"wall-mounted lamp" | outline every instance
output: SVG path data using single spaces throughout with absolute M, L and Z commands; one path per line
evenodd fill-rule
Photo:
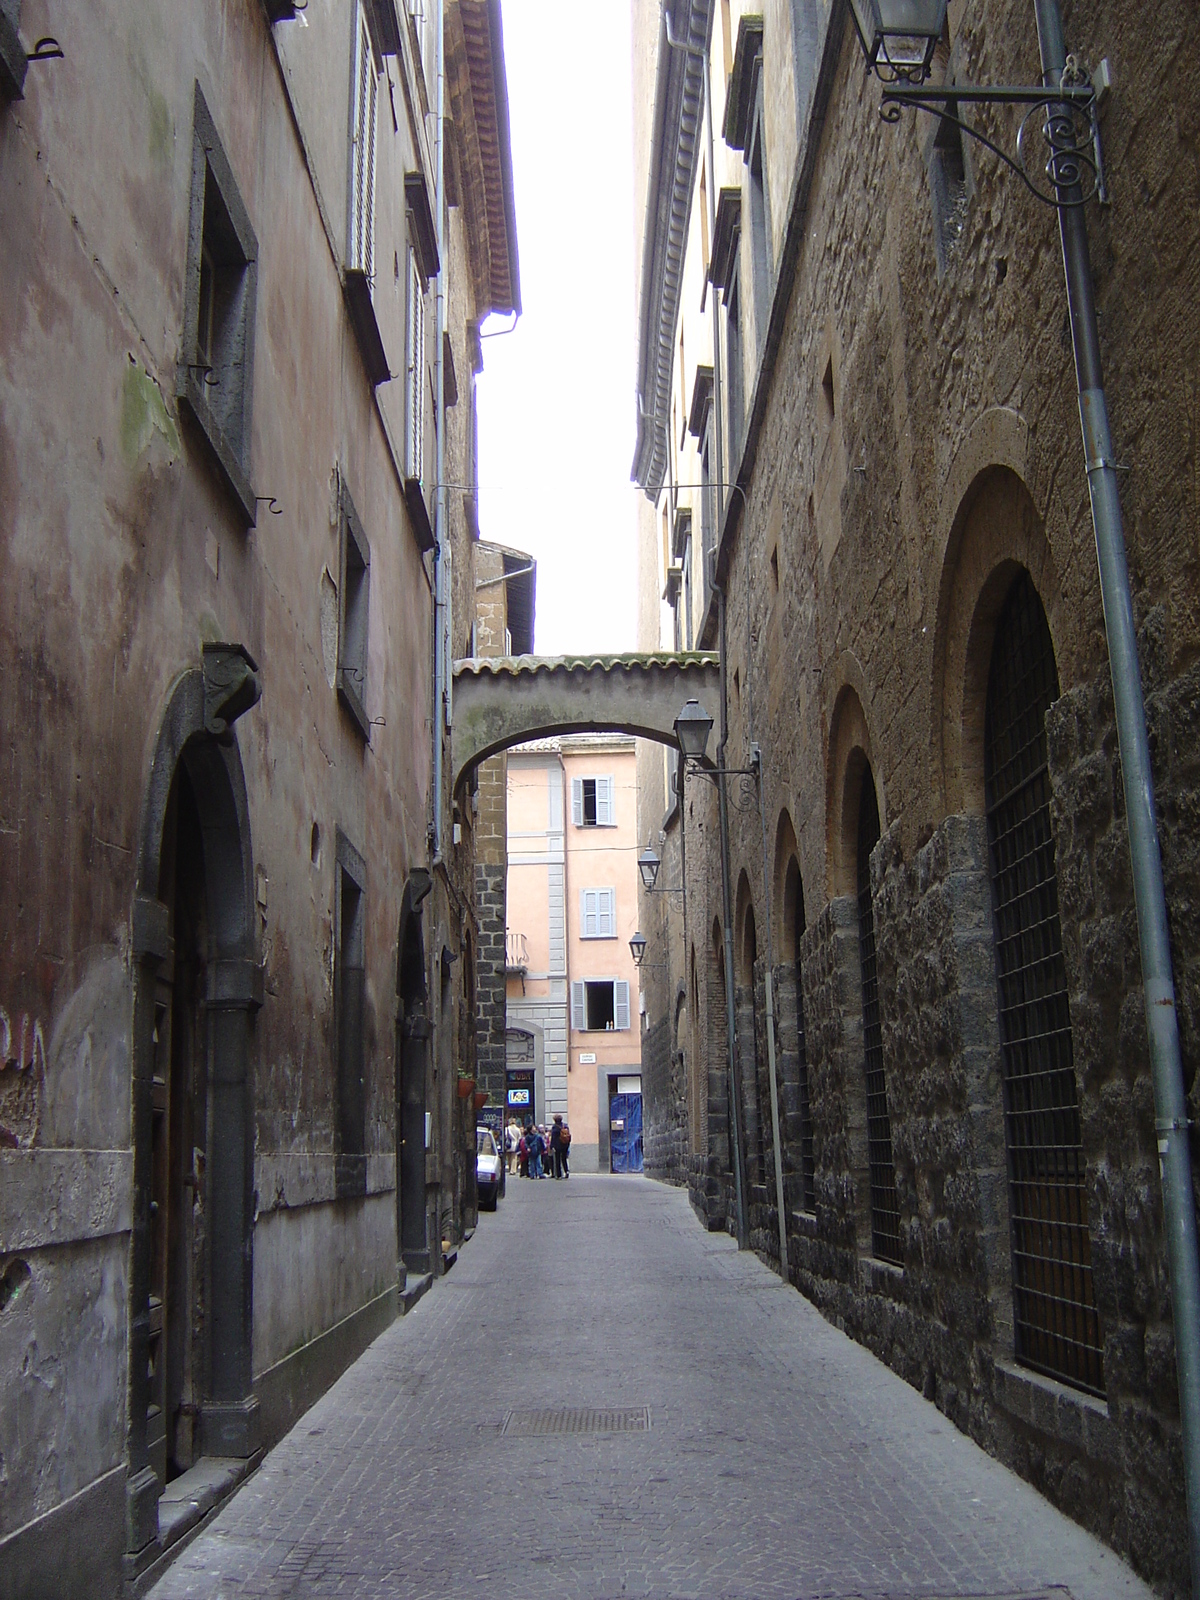
M 647 943 L 644 935 L 639 930 L 631 937 L 629 944 L 635 967 L 640 970 L 655 970 L 664 969 L 669 965 L 665 962 L 659 963 L 645 963 L 644 959 Z
M 868 64 L 885 81 L 924 83 L 945 23 L 947 0 L 850 0 L 853 17 Z

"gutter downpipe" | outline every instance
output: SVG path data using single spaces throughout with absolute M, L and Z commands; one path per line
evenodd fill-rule
M 715 781 L 718 793 L 722 894 L 722 908 L 727 1026 L 728 1078 L 731 1104 L 730 1109 L 731 1160 L 735 1188 L 737 1240 L 739 1250 L 747 1248 L 749 1243 L 742 1124 L 741 1074 L 737 1046 L 733 962 L 733 942 L 728 809 L 725 777 L 718 775 Z M 717 769 L 724 769 L 728 734 L 726 659 L 726 599 L 724 589 L 713 583 L 718 603 L 720 658 L 720 740 L 717 753 Z
M 432 839 L 434 861 L 441 860 L 443 840 L 444 735 L 450 719 L 446 665 L 450 617 L 450 601 L 447 576 L 448 554 L 445 537 L 446 488 L 445 479 L 444 352 L 446 269 L 444 213 L 445 109 L 445 0 L 437 0 L 436 80 L 436 188 L 438 264 L 436 299 L 435 402 L 436 440 L 434 685 L 433 750 L 433 804 Z
M 728 808 L 724 777 L 715 778 L 718 795 L 720 856 L 721 860 L 723 937 L 727 1024 L 727 1074 L 730 1098 L 730 1149 L 736 1204 L 736 1236 L 739 1249 L 749 1248 L 747 1206 L 744 1171 L 740 1065 L 738 1060 L 733 970 L 733 945 Z M 715 173 L 710 56 L 713 13 L 710 8 L 705 49 L 699 50 L 673 35 L 670 13 L 664 0 L 661 10 L 667 45 L 703 57 L 703 84 L 709 178 L 710 240 L 715 230 Z M 725 592 L 716 582 L 715 561 L 710 572 L 708 551 L 704 553 L 704 572 L 718 600 L 718 632 L 720 691 L 720 741 L 717 754 L 717 768 L 724 769 L 728 736 L 728 713 Z M 718 486 L 725 483 L 723 444 L 721 351 L 717 292 L 714 285 L 712 297 L 715 446 L 717 458 L 716 483 L 710 487 L 720 505 Z
M 1086 224 L 1081 204 L 1057 207 L 1077 377 L 1084 451 L 1097 552 L 1125 798 L 1156 1115 L 1156 1130 L 1168 1251 L 1178 1377 L 1193 1596 L 1200 1598 L 1200 1274 L 1189 1140 L 1190 1125 L 1181 1061 L 1159 840 L 1122 518 L 1106 404 Z M 1044 83 L 1058 85 L 1067 62 L 1058 0 L 1034 0 Z
M 749 1245 L 742 1120 L 741 1076 L 737 1044 L 733 970 L 733 942 L 728 805 L 724 777 L 717 778 L 722 889 L 722 911 L 727 1021 L 727 1068 L 731 1105 L 730 1130 L 731 1163 L 735 1188 L 737 1242 L 740 1250 Z M 729 482 L 724 467 L 723 411 L 723 383 L 718 290 L 712 284 L 714 441 L 716 450 L 716 484 L 709 487 L 720 513 L 712 530 L 714 540 L 724 512 L 719 486 Z M 704 553 L 705 572 L 718 599 L 718 632 L 720 695 L 720 741 L 717 754 L 717 768 L 725 768 L 728 732 L 726 600 L 724 589 L 716 583 L 716 548 L 714 544 L 711 572 L 709 551 Z M 704 98 L 709 179 L 710 241 L 715 235 L 716 181 L 711 88 L 710 46 L 704 53 Z
M 765 926 L 766 940 L 764 978 L 768 1068 L 776 1197 L 780 1277 L 790 1283 L 786 1209 L 779 1106 L 773 975 L 773 910 L 763 766 L 761 749 L 754 740 L 753 666 L 754 632 L 752 621 L 752 592 L 750 562 L 749 531 L 744 517 L 738 528 L 745 549 L 747 652 L 747 704 L 752 764 L 756 769 L 756 786 L 761 827 Z M 747 509 L 743 491 L 743 512 Z

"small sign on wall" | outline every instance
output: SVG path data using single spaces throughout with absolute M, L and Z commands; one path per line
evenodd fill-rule
M 597 1059 L 596 1052 L 590 1051 L 580 1052 L 578 1059 L 581 1065 L 586 1065 L 595 1064 Z

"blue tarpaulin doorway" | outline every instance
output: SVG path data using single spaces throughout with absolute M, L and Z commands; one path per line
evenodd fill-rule
M 640 1093 L 615 1093 L 610 1095 L 610 1169 L 612 1173 L 640 1173 L 643 1169 L 642 1099 Z

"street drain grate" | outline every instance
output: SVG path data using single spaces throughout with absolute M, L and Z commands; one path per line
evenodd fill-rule
M 505 1436 L 538 1437 L 572 1434 L 607 1434 L 648 1431 L 650 1427 L 650 1412 L 648 1406 L 607 1408 L 568 1408 L 512 1411 L 507 1416 L 501 1431 Z

